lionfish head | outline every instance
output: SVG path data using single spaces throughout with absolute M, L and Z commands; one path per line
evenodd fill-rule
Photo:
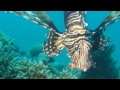
M 92 61 L 92 59 L 90 51 L 92 46 L 87 37 L 78 35 L 79 36 L 75 35 L 68 35 L 67 33 L 68 37 L 67 36 L 65 40 L 64 40 L 66 48 L 67 48 L 68 52 L 68 57 L 72 58 L 71 59 L 71 63 L 70 61 L 69 67 L 72 69 L 76 68 L 80 70 L 85 72 L 89 69 L 90 69 L 91 66 L 95 65 Z M 84 33 L 83 31 L 80 32 Z
M 76 68 L 77 68 L 82 71 L 86 72 L 92 65 L 92 63 L 90 53 L 90 49 L 91 45 L 86 41 L 84 40 L 80 40 L 78 43 L 74 44 L 73 48 L 69 50 L 69 54 L 68 55 L 72 60 L 72 61 L 69 65 L 69 66 L 71 69 Z

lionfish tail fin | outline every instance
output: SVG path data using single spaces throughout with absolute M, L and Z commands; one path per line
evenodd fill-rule
M 59 54 L 64 47 L 63 42 L 62 44 L 63 39 L 63 35 L 58 33 L 54 31 L 50 31 L 52 32 L 49 32 L 46 36 L 48 40 L 44 42 L 43 47 L 44 45 L 44 50 L 45 54 L 46 54 L 51 57 L 54 56 L 60 55 Z

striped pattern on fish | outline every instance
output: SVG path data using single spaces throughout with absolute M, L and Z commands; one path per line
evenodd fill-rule
M 47 39 L 44 43 L 43 45 L 44 47 L 44 52 L 49 56 L 55 56 L 59 55 L 59 54 L 63 48 L 66 48 L 68 52 L 68 57 L 72 58 L 71 59 L 71 63 L 70 61 L 69 66 L 72 69 L 77 68 L 82 71 L 87 71 L 90 67 L 95 65 L 96 64 L 92 62 L 92 58 L 90 54 L 91 50 L 93 51 L 98 49 L 99 47 L 102 48 L 105 46 L 106 40 L 103 34 L 103 31 L 104 33 L 106 27 L 111 24 L 114 23 L 120 19 L 120 11 L 111 11 L 109 14 L 99 26 L 99 27 L 94 30 L 96 31 L 88 30 L 87 27 L 88 23 L 87 25 L 85 18 L 86 11 L 64 11 L 64 21 L 66 29 L 67 30 L 63 33 L 60 33 L 58 29 L 57 29 L 52 21 L 45 11 L 12 11 L 12 13 L 14 13 L 27 19 L 51 31 L 46 35 Z
M 83 71 L 87 71 L 92 65 L 92 63 L 90 59 L 90 53 L 89 53 L 92 46 L 89 41 L 89 38 L 86 36 L 87 30 L 86 31 L 87 23 L 85 21 L 84 16 L 85 12 L 81 11 L 74 11 L 72 12 L 67 12 L 65 13 L 67 16 L 65 20 L 67 31 L 64 33 L 65 37 L 64 41 L 63 42 L 68 51 L 68 58 L 69 56 L 72 60 L 72 61 L 69 65 L 70 68 L 72 69 L 77 68 Z

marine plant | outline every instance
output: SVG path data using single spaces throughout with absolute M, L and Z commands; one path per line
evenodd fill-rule
M 93 67 L 86 72 L 82 72 L 81 74 L 81 78 L 88 79 L 118 79 L 119 77 L 119 71 L 117 65 L 116 67 L 116 63 L 115 61 L 112 57 L 112 54 L 115 49 L 115 46 L 112 44 L 108 44 L 110 45 L 106 46 L 102 49 L 100 49 L 92 53 L 93 58 L 92 56 L 94 62 L 96 62 L 96 66 L 94 67 Z
M 71 61 L 69 64 L 69 68 L 72 69 L 77 68 L 80 70 L 85 72 L 95 65 L 92 61 L 93 61 L 91 57 L 92 57 L 92 53 L 96 52 L 100 47 L 101 50 L 104 46 L 104 43 L 106 43 L 106 39 L 104 37 L 105 28 L 110 25 L 114 23 L 120 19 L 120 11 L 110 11 L 109 13 L 100 25 L 94 30 L 91 30 L 87 28 L 88 24 L 86 21 L 86 11 L 64 11 L 64 19 L 66 31 L 64 32 L 63 33 L 58 30 L 49 16 L 46 11 L 9 11 L 23 17 L 51 31 L 46 35 L 47 39 L 48 40 L 44 42 L 44 52 L 49 56 L 56 56 L 60 54 L 61 50 L 63 50 L 63 48 L 66 48 L 68 52 L 68 57 L 72 58 L 71 59 Z

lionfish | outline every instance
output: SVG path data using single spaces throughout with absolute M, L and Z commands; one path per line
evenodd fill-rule
M 23 17 L 51 31 L 46 35 L 47 39 L 47 41 L 45 41 L 43 45 L 44 47 L 44 53 L 51 57 L 59 55 L 59 54 L 63 48 L 66 48 L 68 52 L 68 57 L 72 58 L 71 59 L 71 61 L 69 64 L 69 68 L 72 69 L 76 68 L 82 71 L 86 72 L 91 66 L 95 66 L 95 64 L 92 60 L 92 58 L 91 53 L 98 49 L 103 47 L 105 45 L 103 45 L 106 41 L 106 40 L 103 34 L 105 32 L 105 28 L 109 25 L 113 23 L 114 23 L 120 19 L 120 11 L 110 11 L 108 15 L 98 27 L 94 30 L 90 30 L 87 28 L 88 24 L 85 17 L 87 12 L 85 11 L 64 11 L 64 20 L 65 28 L 66 28 L 65 32 L 61 33 L 56 27 L 49 16 L 46 11 L 8 11 L 10 12 Z

